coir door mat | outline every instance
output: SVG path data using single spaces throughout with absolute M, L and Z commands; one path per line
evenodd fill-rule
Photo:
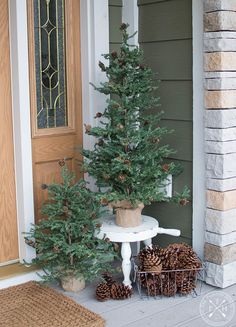
M 27 283 L 1 290 L 0 291 L 0 326 L 3 327 L 101 327 L 105 326 L 105 322 L 101 317 L 78 304 L 69 298 L 48 287 L 39 284 L 35 282 L 29 282 Z

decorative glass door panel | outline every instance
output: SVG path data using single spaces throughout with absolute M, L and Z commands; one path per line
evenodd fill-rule
M 37 108 L 37 129 L 62 127 L 67 126 L 67 117 L 66 89 L 65 44 L 65 23 L 64 0 L 34 0 L 34 24 L 35 46 L 35 62 L 36 84 Z
M 31 107 L 32 150 L 33 156 L 34 190 L 36 223 L 40 217 L 41 204 L 47 200 L 47 193 L 40 188 L 42 184 L 49 183 L 60 180 L 58 161 L 65 158 L 67 159 L 68 166 L 72 169 L 79 175 L 79 169 L 75 159 L 81 159 L 79 154 L 75 149 L 82 144 L 81 87 L 80 60 L 80 11 L 79 0 L 28 0 L 29 51 Z

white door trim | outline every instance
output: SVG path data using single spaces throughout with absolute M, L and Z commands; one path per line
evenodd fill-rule
M 27 13 L 27 5 L 26 0 L 9 0 L 9 7 L 10 42 L 11 63 L 12 89 L 13 132 L 15 164 L 17 213 L 19 245 L 19 256 L 20 262 L 27 261 L 31 261 L 35 254 L 34 249 L 25 244 L 23 232 L 28 232 L 34 220 L 33 184 L 32 161 L 31 133 L 30 114 L 29 78 L 28 55 Z
M 193 31 L 192 29 L 193 37 L 193 207 L 192 228 L 193 248 L 203 260 L 204 252 L 205 222 L 206 198 L 205 189 L 206 191 L 205 182 L 205 172 L 204 129 L 204 81 L 203 54 L 203 40 L 204 36 L 203 25 L 203 0 L 192 0 L 192 19 Z

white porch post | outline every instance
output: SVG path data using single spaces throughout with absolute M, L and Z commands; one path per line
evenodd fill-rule
M 106 97 L 95 91 L 90 83 L 97 85 L 106 80 L 105 74 L 101 72 L 101 70 L 98 65 L 99 61 L 105 62 L 105 59 L 101 55 L 109 52 L 109 13 L 108 0 L 80 0 L 80 6 L 81 46 L 81 57 L 82 91 L 82 109 L 83 123 L 93 126 L 98 122 L 94 118 L 96 112 L 103 112 L 106 105 Z M 91 149 L 94 144 L 94 139 L 90 137 L 84 132 L 83 135 L 83 147 L 86 149 Z M 90 184 L 90 189 L 95 189 L 94 180 L 91 178 L 85 177 Z
M 205 159 L 204 120 L 205 109 L 204 106 L 204 91 L 203 80 L 204 76 L 203 61 L 203 0 L 192 0 L 193 47 L 193 204 L 192 241 L 194 249 L 202 260 L 204 256 L 205 220 L 206 200 L 205 191 L 206 188 L 205 183 Z
M 19 256 L 21 263 L 24 260 L 30 262 L 35 255 L 34 249 L 25 244 L 23 233 L 29 231 L 31 225 L 34 221 L 33 183 L 32 164 L 31 137 L 30 111 L 29 82 L 28 55 L 27 11 L 27 5 L 26 0 L 9 0 L 10 32 L 10 47 L 11 57 L 12 79 L 12 97 L 14 141 L 15 169 L 16 180 L 17 208 L 19 239 Z
M 99 61 L 105 61 L 101 54 L 109 53 L 109 23 L 108 0 L 80 0 L 80 9 L 81 15 L 80 19 L 81 29 L 81 56 L 82 78 L 82 102 L 83 122 L 94 126 L 96 123 L 94 116 L 96 112 L 101 112 L 104 110 L 106 103 L 106 97 L 95 91 L 94 90 L 90 83 L 97 85 L 106 79 L 105 75 L 98 66 Z M 93 144 L 92 138 L 88 136 L 84 133 L 83 141 L 83 145 L 86 149 L 91 148 Z
M 130 25 L 129 30 L 129 31 L 131 34 L 137 31 L 138 32 L 138 9 L 137 0 L 123 0 L 122 15 L 122 21 L 123 23 L 127 23 Z M 138 45 L 138 34 L 137 32 L 136 34 L 131 41 L 132 41 L 134 45 Z

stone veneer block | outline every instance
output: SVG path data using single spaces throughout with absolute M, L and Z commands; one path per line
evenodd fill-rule
M 229 39 L 221 39 L 215 38 L 217 39 L 205 39 L 204 42 L 204 51 L 207 52 L 214 52 L 231 51 L 236 51 L 236 42 L 235 38 Z
M 227 128 L 236 127 L 236 109 L 224 110 L 217 109 L 215 110 L 207 110 L 205 114 L 205 123 L 206 127 L 213 128 Z
M 212 71 L 207 72 L 207 70 L 204 74 L 206 79 L 215 78 L 236 78 L 236 72 L 234 71 L 214 71 L 210 72 Z
M 232 178 L 236 176 L 236 164 L 235 166 L 236 158 L 236 153 L 231 153 L 229 154 L 222 155 L 214 154 L 207 154 L 206 157 L 206 177 L 213 178 L 219 178 L 221 179 Z
M 205 141 L 205 145 L 206 153 L 209 153 L 214 154 L 212 153 L 219 154 L 226 154 L 234 152 L 236 152 L 236 142 L 235 140 L 233 141 L 222 142 L 218 141 Z
M 209 190 L 213 190 L 223 192 L 231 190 L 235 190 L 236 188 L 236 178 L 219 179 L 213 178 L 207 178 L 206 183 L 206 188 Z
M 236 108 L 236 90 L 228 90 L 224 91 L 206 91 L 205 96 L 205 107 L 208 109 L 223 109 Z
M 222 288 L 224 288 L 236 283 L 236 262 L 228 263 L 230 264 L 221 265 L 217 265 L 213 263 L 207 262 L 206 263 L 206 278 L 205 280 L 208 284 Z
M 220 265 L 227 264 L 236 261 L 236 243 L 222 247 L 214 245 L 207 243 L 205 243 L 204 250 L 205 260 L 209 262 L 211 262 Z
M 236 208 L 236 190 L 233 190 L 225 192 L 221 192 L 210 190 L 208 190 L 207 193 L 207 207 L 210 208 L 217 210 L 229 210 L 235 208 Z
M 220 211 L 207 208 L 206 213 L 206 231 L 218 234 L 227 234 L 236 231 L 236 209 L 234 209 L 226 211 Z
M 205 82 L 205 86 L 207 90 L 236 90 L 236 78 L 213 78 L 211 79 L 206 79 Z M 235 39 L 235 43 L 236 45 L 236 41 Z
M 223 40 L 228 39 L 235 39 L 236 37 L 236 32 L 230 31 L 218 31 L 216 32 L 205 32 L 204 35 L 204 39 L 225 39 Z
M 236 231 L 233 231 L 235 232 L 224 234 L 218 234 L 210 232 L 205 232 L 205 241 L 208 243 L 218 246 L 223 247 L 232 244 L 236 243 Z
M 236 69 L 236 52 L 214 52 L 210 53 L 205 53 L 204 56 L 204 67 L 205 71 L 235 71 Z
M 206 128 L 205 131 L 205 139 L 208 141 L 221 141 L 223 142 L 228 141 L 232 141 L 236 140 L 236 127 L 231 127 L 233 128 Z
M 216 11 L 218 12 L 214 12 L 206 13 L 204 16 L 204 26 L 205 32 L 220 31 L 236 31 L 236 12 L 232 11 Z
M 210 12 L 224 10 L 232 11 L 236 11 L 236 4 L 235 0 L 205 0 L 204 3 L 204 11 L 206 12 Z

